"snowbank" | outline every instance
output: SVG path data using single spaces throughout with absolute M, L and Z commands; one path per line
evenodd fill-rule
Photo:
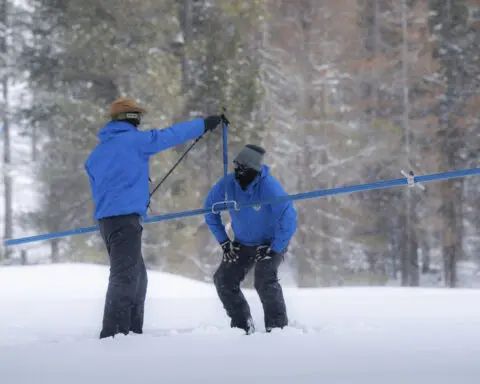
M 108 282 L 109 270 L 107 266 L 76 263 L 67 263 L 65 264 L 43 264 L 31 266 L 15 266 L 0 268 L 0 300 L 21 299 L 66 300 L 79 299 L 100 299 L 105 292 Z M 211 294 L 212 287 L 205 283 L 198 282 L 182 277 L 160 272 L 149 271 L 149 297 L 153 298 L 160 297 L 178 297 Z
M 230 328 L 212 285 L 157 272 L 149 272 L 149 288 L 144 335 L 130 335 L 107 340 L 97 340 L 109 268 L 99 266 L 69 264 L 0 268 L 0 384 L 127 383 L 207 383 L 211 384 L 298 383 L 370 383 L 477 383 L 480 372 L 478 361 L 480 350 L 480 291 L 468 290 L 382 288 L 285 289 L 292 327 L 281 332 L 263 334 L 261 304 L 253 291 L 246 291 L 260 332 L 250 337 Z

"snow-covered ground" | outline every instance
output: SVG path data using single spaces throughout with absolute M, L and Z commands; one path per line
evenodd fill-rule
M 480 290 L 466 290 L 381 288 L 285 289 L 290 318 L 295 327 L 270 334 L 263 333 L 261 307 L 255 292 L 246 291 L 260 332 L 250 337 L 231 329 L 211 285 L 157 272 L 149 272 L 149 288 L 144 335 L 132 335 L 103 340 L 98 339 L 108 272 L 107 267 L 87 265 L 43 265 L 39 266 L 0 268 L 0 384 L 140 383 L 282 384 L 373 383 L 450 383 L 480 383 Z

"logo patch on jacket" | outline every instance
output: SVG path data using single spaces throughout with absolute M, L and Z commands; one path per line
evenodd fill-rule
M 255 211 L 259 211 L 261 209 L 261 205 L 254 205 L 253 208 Z

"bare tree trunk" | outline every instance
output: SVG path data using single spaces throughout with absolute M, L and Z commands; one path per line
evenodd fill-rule
M 11 169 L 11 147 L 9 113 L 9 84 L 8 63 L 5 63 L 7 70 L 1 80 L 3 99 L 3 108 L 2 113 L 4 140 L 4 162 L 3 160 L 4 170 L 4 238 L 8 239 L 12 238 L 13 232 L 12 184 Z M 8 60 L 8 46 L 7 42 L 8 22 L 8 0 L 2 0 L 0 7 L 0 25 L 3 29 L 0 39 L 0 53 L 4 58 L 4 60 Z M 5 259 L 9 259 L 12 252 L 10 248 L 6 248 L 4 255 Z
M 375 60 L 377 56 L 378 52 L 378 46 L 380 26 L 379 17 L 380 19 L 379 8 L 379 3 L 378 5 L 379 0 L 374 0 L 374 23 L 373 56 L 373 60 Z M 373 104 L 372 119 L 374 122 L 377 118 L 378 102 L 378 85 L 373 79 L 377 78 L 376 74 L 377 70 L 375 66 L 372 66 L 372 78 L 370 82 L 372 86 L 373 100 Z
M 431 261 L 430 252 L 430 248 L 428 240 L 428 236 L 426 232 L 423 232 L 422 235 L 421 245 L 422 253 L 422 268 L 421 270 L 422 274 L 426 274 L 430 273 L 430 265 Z
M 443 217 L 442 244 L 443 251 L 444 269 L 445 284 L 452 288 L 456 286 L 457 282 L 456 264 L 458 256 L 459 228 L 457 228 L 457 217 L 456 200 L 458 197 L 455 185 L 455 181 L 446 181 L 440 184 L 442 203 L 441 209 Z M 454 163 L 454 155 L 447 136 L 442 140 L 441 149 L 444 156 L 442 171 L 448 170 L 452 168 Z M 441 123 L 442 131 L 449 132 L 455 128 L 448 114 L 448 111 L 451 100 L 451 96 L 447 96 L 446 101 L 447 105 L 444 106 L 445 112 L 441 117 Z
M 418 250 L 418 246 L 417 235 L 412 224 L 410 228 L 411 232 L 409 238 L 409 246 L 410 248 L 409 252 L 410 257 L 409 260 L 409 286 L 420 286 L 420 274 L 419 265 Z M 413 204 L 411 204 L 410 216 L 413 217 L 415 214 L 413 207 Z
M 455 187 L 455 181 L 444 181 L 441 186 L 443 222 L 442 242 L 444 265 L 444 274 L 446 287 L 454 288 L 457 284 L 457 273 L 456 271 L 458 234 L 455 201 L 457 198 Z M 451 115 L 452 106 L 455 100 L 455 94 L 456 78 L 459 74 L 457 68 L 456 58 L 452 55 L 446 63 L 446 71 L 447 87 L 444 101 L 440 106 L 441 115 L 440 116 L 441 152 L 443 154 L 443 171 L 451 170 L 454 165 L 454 147 L 451 142 L 451 137 L 455 137 L 456 126 Z M 447 9 L 449 30 L 446 38 L 450 39 L 452 35 L 451 29 L 452 21 L 452 5 L 450 0 L 446 3 Z
M 190 87 L 190 68 L 188 60 L 188 56 L 189 44 L 192 38 L 192 15 L 193 9 L 192 0 L 183 0 L 183 6 L 180 7 L 181 11 L 180 17 L 184 40 L 183 53 L 181 60 L 182 74 L 182 94 L 186 93 Z
M 412 192 L 410 188 L 406 188 L 405 195 L 405 213 L 406 217 L 405 224 L 405 246 L 403 256 L 402 281 L 402 285 L 415 286 L 419 284 L 418 253 L 417 243 L 413 223 L 415 214 L 414 203 L 412 197 Z M 407 0 L 403 0 L 402 9 L 402 33 L 403 37 L 402 52 L 403 89 L 404 107 L 404 113 L 403 118 L 404 124 L 405 150 L 406 164 L 410 169 L 410 158 L 411 154 L 410 141 L 410 111 L 409 88 L 408 57 L 409 50 L 408 43 L 408 7 Z
M 38 153 L 37 149 L 38 137 L 38 128 L 36 124 L 34 123 L 32 127 L 31 146 L 31 158 L 32 162 L 35 162 L 37 159 Z
M 408 46 L 407 35 L 408 31 L 407 18 L 407 14 L 408 10 L 406 0 L 403 0 L 402 9 L 402 33 L 403 37 L 402 52 L 403 87 L 404 109 L 403 119 L 404 129 L 405 150 L 406 162 L 408 165 L 410 152 L 409 127 L 409 101 L 408 70 L 407 66 Z M 404 237 L 405 245 L 402 257 L 402 277 L 401 275 L 402 286 L 406 286 L 409 285 L 410 278 L 410 269 L 409 267 L 411 255 L 411 218 L 410 214 L 411 208 L 411 190 L 406 187 L 405 194 L 405 218 Z
M 403 213 L 403 223 L 404 223 L 402 236 L 401 256 L 401 286 L 409 286 L 409 255 L 410 251 L 409 242 L 409 231 L 408 216 L 407 211 L 409 208 L 409 198 L 410 190 L 405 190 L 405 203 L 406 207 L 405 209 L 405 213 Z
M 465 256 L 463 245 L 463 241 L 465 234 L 464 217 L 465 219 L 465 202 L 467 201 L 465 193 L 465 179 L 461 178 L 454 181 L 454 187 L 456 197 L 455 201 L 456 229 L 457 233 L 456 252 L 455 250 L 457 262 L 462 260 Z
M 21 265 L 27 265 L 28 263 L 28 257 L 27 252 L 24 248 L 22 251 L 21 249 Z
M 59 240 L 57 239 L 52 239 L 50 245 L 51 243 L 51 259 L 52 263 L 58 263 L 59 261 Z
M 454 182 L 450 181 L 442 182 L 441 192 L 443 203 L 442 211 L 444 220 L 443 225 L 442 239 L 443 249 L 444 271 L 445 284 L 450 288 L 454 288 L 457 284 L 457 275 L 456 271 L 458 234 L 456 226 L 457 222 L 456 217 L 456 212 L 454 200 L 456 198 Z

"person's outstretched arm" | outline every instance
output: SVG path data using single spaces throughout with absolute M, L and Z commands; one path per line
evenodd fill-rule
M 138 131 L 136 134 L 136 140 L 137 144 L 140 148 L 141 152 L 148 156 L 150 156 L 175 146 L 179 145 L 203 135 L 207 131 L 215 129 L 222 120 L 221 116 L 212 116 L 205 119 L 199 118 L 189 121 L 176 124 L 164 129 L 156 129 L 144 131 Z

